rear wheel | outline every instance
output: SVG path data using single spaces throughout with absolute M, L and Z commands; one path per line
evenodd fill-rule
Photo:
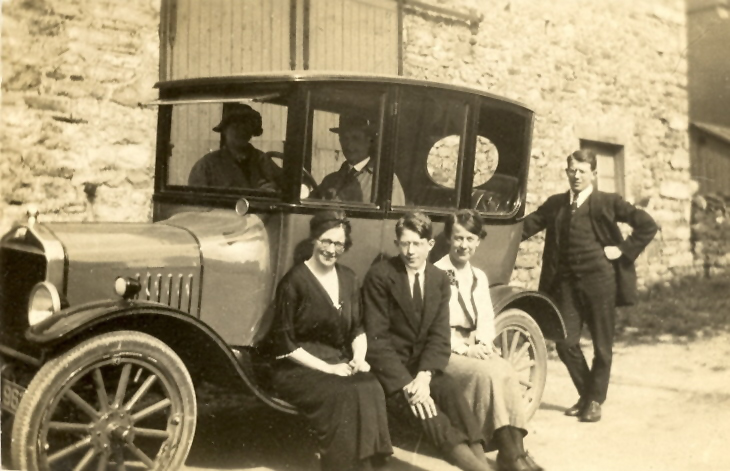
M 507 309 L 498 315 L 495 321 L 496 334 L 494 343 L 506 360 L 512 364 L 519 377 L 526 414 L 528 420 L 534 415 L 540 404 L 545 385 L 547 372 L 547 353 L 544 338 L 539 327 L 529 314 L 519 309 Z
M 106 334 L 87 340 L 45 364 L 31 382 L 19 405 L 13 425 L 11 452 L 13 463 L 17 468 L 31 471 L 50 470 L 144 469 L 175 470 L 182 467 L 192 443 L 196 421 L 196 400 L 192 381 L 182 361 L 166 344 L 151 336 L 139 332 L 121 331 Z

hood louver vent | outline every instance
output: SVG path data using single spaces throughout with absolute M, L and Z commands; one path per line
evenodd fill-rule
M 156 272 L 148 272 L 144 274 L 137 274 L 136 279 L 141 284 L 141 289 L 135 299 L 157 302 L 191 313 L 195 279 L 192 274 L 179 274 Z

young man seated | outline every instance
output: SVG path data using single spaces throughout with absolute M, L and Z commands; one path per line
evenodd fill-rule
M 363 305 L 368 344 L 367 360 L 386 393 L 388 411 L 395 420 L 411 422 L 414 427 L 421 427 L 427 438 L 451 461 L 462 470 L 490 470 L 485 457 L 480 427 L 453 379 L 443 372 L 447 365 L 451 351 L 449 315 L 450 283 L 447 274 L 426 261 L 433 244 L 431 220 L 423 213 L 412 213 L 404 216 L 396 224 L 396 245 L 400 255 L 374 265 L 366 275 L 363 287 Z

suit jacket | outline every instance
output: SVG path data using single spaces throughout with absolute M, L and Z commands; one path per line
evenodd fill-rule
M 312 193 L 311 197 L 332 200 L 359 202 L 369 203 L 371 200 L 371 195 L 374 172 L 374 160 L 371 158 L 367 165 L 359 172 L 357 177 L 351 176 L 349 173 L 351 166 L 345 161 L 338 171 L 326 175 L 315 191 Z M 393 175 L 393 187 L 391 195 L 391 205 L 396 206 L 401 206 L 405 205 L 405 196 L 397 175 Z
M 617 307 L 636 303 L 636 274 L 634 261 L 654 237 L 658 229 L 656 223 L 648 213 L 623 200 L 620 195 L 594 190 L 587 201 L 592 226 L 598 240 L 604 246 L 617 246 L 623 255 L 613 262 L 617 283 Z M 559 264 L 558 231 L 557 222 L 559 211 L 563 208 L 569 208 L 570 196 L 567 192 L 551 196 L 534 212 L 524 219 L 522 238 L 524 240 L 541 231 L 546 230 L 545 243 L 539 289 L 552 295 L 556 287 L 557 275 Z M 634 231 L 624 240 L 617 222 L 628 223 Z
M 415 313 L 405 265 L 398 256 L 375 264 L 366 275 L 363 286 L 363 313 L 368 341 L 367 359 L 387 394 L 395 393 L 411 382 L 419 371 L 430 370 L 437 374 L 445 369 L 450 356 L 450 336 L 449 313 L 450 284 L 447 274 L 429 263 L 425 267 L 423 298 L 423 314 Z

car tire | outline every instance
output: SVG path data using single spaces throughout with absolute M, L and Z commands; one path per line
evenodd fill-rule
M 547 373 L 547 352 L 544 337 L 538 325 L 530 315 L 519 309 L 507 309 L 497 316 L 495 322 L 495 346 L 501 353 L 503 358 L 510 362 L 519 376 L 523 399 L 525 403 L 525 413 L 528 420 L 532 417 L 539 407 L 544 390 Z
M 192 381 L 184 364 L 171 348 L 153 336 L 134 331 L 119 331 L 101 335 L 84 341 L 44 364 L 32 380 L 18 407 L 12 431 L 11 457 L 15 468 L 30 471 L 80 469 L 130 468 L 141 463 L 156 470 L 176 470 L 182 467 L 192 444 L 196 422 L 196 398 Z

